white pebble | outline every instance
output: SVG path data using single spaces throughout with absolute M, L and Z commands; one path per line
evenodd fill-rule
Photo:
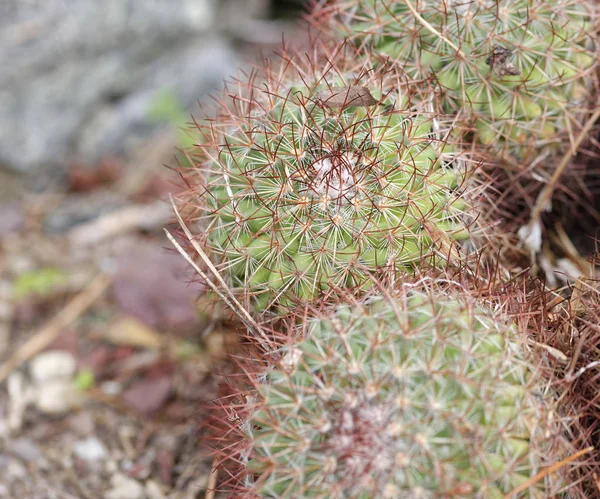
M 100 385 L 100 390 L 105 394 L 111 396 L 115 396 L 119 395 L 122 391 L 122 387 L 120 383 L 115 381 L 106 381 Z
M 70 381 L 58 380 L 51 380 L 38 387 L 34 401 L 35 405 L 40 412 L 47 414 L 59 414 L 64 413 L 77 406 L 83 401 L 81 395 L 71 383 Z
M 76 360 L 73 355 L 68 352 L 60 350 L 52 350 L 40 354 L 31 360 L 30 365 L 30 373 L 33 381 L 39 384 L 43 383 L 49 380 L 64 379 L 70 379 L 74 375 L 76 368 Z
M 120 473 L 114 474 L 111 479 L 111 489 L 103 496 L 107 499 L 144 499 L 144 487 L 138 482 Z
M 165 496 L 157 482 L 150 480 L 146 481 L 146 495 L 148 499 L 164 499 Z
M 87 462 L 94 462 L 104 460 L 108 457 L 108 451 L 101 441 L 95 437 L 91 436 L 75 443 L 73 450 L 77 457 Z

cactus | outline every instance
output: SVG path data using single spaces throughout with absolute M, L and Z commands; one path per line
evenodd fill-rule
M 330 287 L 368 288 L 371 274 L 385 268 L 388 275 L 424 264 L 438 254 L 439 266 L 445 262 L 447 245 L 470 236 L 461 217 L 467 204 L 458 193 L 468 174 L 457 145 L 446 141 L 449 130 L 442 117 L 429 111 L 426 97 L 416 98 L 397 73 L 362 74 L 344 66 L 344 58 L 339 55 L 334 69 L 330 63 L 310 59 L 304 67 L 290 58 L 282 75 L 267 74 L 265 87 L 249 84 L 232 97 L 234 109 L 213 124 L 202 147 L 205 158 L 193 172 L 201 177 L 201 185 L 193 191 L 198 194 L 207 229 L 202 237 L 209 252 L 230 278 L 232 287 L 242 291 L 256 311 L 263 312 L 273 304 L 288 306 L 295 300 L 308 302 Z M 327 63 L 326 70 L 315 69 Z
M 553 393 L 532 366 L 530 355 L 512 326 L 459 293 L 412 291 L 387 298 L 373 295 L 350 305 L 338 305 L 332 312 L 318 313 L 308 321 L 306 336 L 294 345 L 283 347 L 278 365 L 259 378 L 257 394 L 242 429 L 250 450 L 246 451 L 247 497 L 395 498 L 472 497 L 491 499 L 504 497 L 539 472 L 543 466 L 560 460 L 568 446 L 556 413 Z M 518 497 L 557 497 L 565 483 L 565 468 L 557 475 L 547 475 L 521 492 Z
M 597 2 L 582 0 L 361 0 L 336 2 L 322 18 L 339 33 L 350 37 L 371 57 L 376 53 L 394 60 L 407 74 L 416 79 L 436 78 L 441 92 L 441 105 L 446 113 L 458 113 L 471 124 L 479 143 L 490 146 L 507 157 L 531 160 L 538 158 L 541 149 L 556 151 L 561 142 L 558 137 L 571 137 L 593 99 L 587 99 L 599 63 L 595 52 L 597 45 Z

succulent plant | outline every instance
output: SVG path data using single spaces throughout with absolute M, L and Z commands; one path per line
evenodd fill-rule
M 293 300 L 310 301 L 330 287 L 358 288 L 370 286 L 369 275 L 384 268 L 389 275 L 421 265 L 438 255 L 439 265 L 445 264 L 447 246 L 470 235 L 461 217 L 467 205 L 459 192 L 469 173 L 458 146 L 447 141 L 449 130 L 442 117 L 430 111 L 426 94 L 417 99 L 398 73 L 366 74 L 344 68 L 343 61 L 319 71 L 321 61 L 309 60 L 305 66 L 294 66 L 290 58 L 281 76 L 269 74 L 263 88 L 251 83 L 231 98 L 234 108 L 212 125 L 202 146 L 204 159 L 192 173 L 202 178 L 194 192 L 199 197 L 206 228 L 200 236 L 221 270 L 231 277 L 231 285 L 244 293 L 259 313 L 274 304 L 289 305 Z
M 569 443 L 564 439 L 553 393 L 532 366 L 531 359 L 513 326 L 459 293 L 439 294 L 415 290 L 387 298 L 372 295 L 358 302 L 350 302 L 310 318 L 304 339 L 282 348 L 280 362 L 265 373 L 242 429 L 250 449 L 245 452 L 248 497 L 407 498 L 457 497 L 500 498 L 520 487 L 524 489 L 513 497 L 556 497 L 565 484 L 565 468 L 557 475 L 547 475 L 530 485 L 524 483 L 547 465 L 560 461 Z
M 559 137 L 568 139 L 581 128 L 581 121 L 593 99 L 588 98 L 598 68 L 597 45 L 598 2 L 582 0 L 354 0 L 349 1 L 339 0 L 320 13 L 327 25 L 333 24 L 337 33 L 349 37 L 371 57 L 375 54 L 394 60 L 406 73 L 417 80 L 435 77 L 441 90 L 441 105 L 446 113 L 458 113 L 471 124 L 479 142 L 488 145 L 510 157 L 531 160 L 539 157 L 541 148 L 548 151 L 560 144 Z

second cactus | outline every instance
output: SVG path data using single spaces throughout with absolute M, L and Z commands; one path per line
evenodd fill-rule
M 395 297 L 374 296 L 362 302 L 338 306 L 331 314 L 323 313 L 311 318 L 306 337 L 296 345 L 284 347 L 278 368 L 273 368 L 258 387 L 259 394 L 245 428 L 251 451 L 246 471 L 257 480 L 250 485 L 251 497 L 373 498 L 429 498 L 452 497 L 499 499 L 513 492 L 515 497 L 557 497 L 564 487 L 567 468 L 528 483 L 545 466 L 559 461 L 568 450 L 552 391 L 544 384 L 513 327 L 459 293 L 437 293 L 410 291 Z

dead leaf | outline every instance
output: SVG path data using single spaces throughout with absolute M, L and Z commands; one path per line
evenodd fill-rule
M 17 232 L 23 228 L 26 218 L 25 214 L 22 208 L 19 204 L 8 202 L 4 202 L 0 204 L 0 237 L 10 233 Z
M 325 105 L 336 108 L 339 107 L 343 108 L 351 106 L 360 106 L 367 107 L 375 105 L 379 103 L 379 101 L 375 99 L 367 88 L 362 86 L 351 85 L 346 87 L 333 87 L 330 89 L 324 90 L 317 93 L 317 99 Z
M 163 338 L 157 331 L 147 326 L 140 321 L 130 316 L 126 316 L 118 319 L 109 326 L 104 335 L 104 339 L 116 345 L 124 345 L 142 348 L 157 349 L 161 347 L 163 343 Z
M 172 377 L 170 375 L 157 378 L 140 380 L 133 383 L 131 387 L 127 389 L 123 395 L 123 399 L 126 405 L 147 416 L 153 415 L 161 408 L 171 395 L 172 389 Z
M 486 60 L 486 62 L 494 73 L 499 76 L 515 76 L 521 74 L 521 71 L 509 60 L 512 56 L 512 50 L 499 46 L 495 46 L 490 56 Z
M 102 160 L 97 165 L 84 165 L 77 163 L 73 164 L 67 174 L 68 176 L 67 181 L 72 192 L 89 192 L 104 186 L 109 186 L 115 183 L 123 173 L 125 166 L 116 160 L 107 158 Z
M 171 485 L 172 481 L 173 469 L 175 462 L 173 453 L 166 449 L 161 448 L 157 452 L 156 458 L 156 462 L 158 466 L 158 474 L 162 483 L 166 485 Z
M 204 286 L 192 281 L 195 277 L 189 269 L 187 264 L 176 252 L 166 250 L 161 243 L 154 244 L 142 239 L 133 238 L 125 244 L 116 258 L 116 271 L 113 278 L 112 294 L 117 304 L 125 313 L 138 319 L 150 327 L 169 328 L 192 325 L 198 321 L 195 304 L 195 300 Z

